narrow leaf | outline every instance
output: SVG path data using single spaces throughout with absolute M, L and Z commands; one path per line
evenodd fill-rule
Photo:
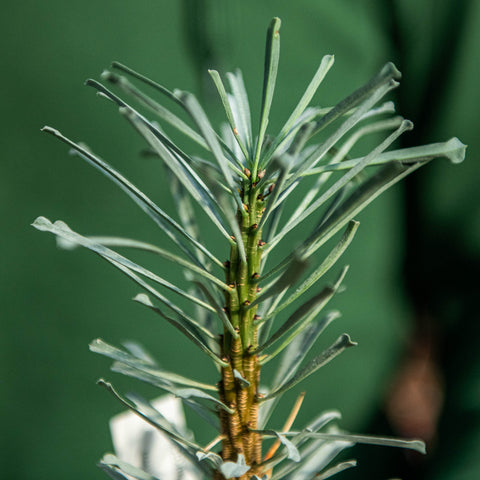
M 189 451 L 195 450 L 201 448 L 194 442 L 180 435 L 172 424 L 162 415 L 155 409 L 145 402 L 138 399 L 138 397 L 134 400 L 123 397 L 112 385 L 112 384 L 102 379 L 98 379 L 97 384 L 103 387 L 115 397 L 126 407 L 132 411 L 151 425 L 161 431 L 176 443 L 185 447 Z
M 366 156 L 338 180 L 314 202 L 298 217 L 289 222 L 288 228 L 283 229 L 272 242 L 272 244 L 278 243 L 285 235 L 313 213 L 317 211 L 326 201 L 334 195 L 357 175 L 365 168 L 383 151 L 400 136 L 404 132 L 413 128 L 413 124 L 408 121 L 403 121 L 401 125 L 390 135 L 375 148 Z
M 247 215 L 237 190 L 237 186 L 233 178 L 229 169 L 230 164 L 227 160 L 217 139 L 206 115 L 197 100 L 192 94 L 185 92 L 177 92 L 179 97 L 185 105 L 188 111 L 197 125 L 210 148 L 222 172 L 224 178 L 229 188 L 238 208 L 242 215 Z M 230 226 L 233 230 L 242 261 L 246 263 L 246 256 L 242 238 L 236 222 L 230 222 Z
M 398 80 L 401 78 L 401 74 L 392 62 L 388 62 L 381 70 L 378 74 L 371 79 L 364 85 L 355 91 L 339 103 L 317 122 L 316 131 L 315 133 L 323 129 L 338 118 L 346 113 L 351 109 L 355 107 L 369 97 L 374 92 L 379 90 L 384 85 L 389 83 L 393 80 Z M 358 111 L 357 108 L 352 114 L 352 115 Z
M 38 217 L 32 225 L 39 230 L 43 231 L 47 231 L 63 238 L 72 243 L 80 245 L 96 253 L 105 259 L 114 261 L 115 265 L 120 264 L 132 271 L 139 273 L 181 296 L 199 305 L 208 310 L 215 311 L 211 306 L 191 295 L 150 271 L 102 245 L 92 241 L 71 230 L 67 224 L 61 221 L 57 221 L 52 224 L 49 220 L 44 217 Z
M 260 361 L 262 365 L 270 361 L 285 349 L 291 343 L 294 338 L 298 335 L 314 321 L 318 314 L 324 307 L 326 303 L 319 302 L 318 306 L 312 309 L 312 311 L 300 322 L 298 324 L 288 336 L 282 340 L 276 348 L 268 354 L 265 358 Z M 325 315 L 318 323 L 318 328 L 321 333 L 335 320 L 341 316 L 339 311 L 334 310 Z M 329 299 L 325 300 L 328 302 Z
M 217 206 L 213 195 L 201 179 L 182 157 L 180 152 L 163 134 L 153 127 L 145 123 L 141 118 L 130 112 L 127 112 L 127 117 L 137 130 L 140 133 L 163 160 L 165 164 L 178 179 L 226 238 L 230 237 L 217 210 Z
M 398 83 L 392 80 L 374 90 L 358 108 L 326 139 L 312 156 L 301 164 L 295 174 L 290 179 L 290 184 L 294 181 L 306 171 L 314 167 L 335 144 L 352 128 L 361 120 L 363 115 L 369 111 L 378 101 L 390 91 L 398 86 Z
M 178 94 L 178 91 L 172 92 L 163 86 L 128 67 L 118 62 L 113 62 L 111 67 L 122 71 L 147 84 L 163 94 L 164 95 L 173 100 L 179 105 L 189 114 L 189 110 L 182 99 Z M 226 144 L 222 142 L 223 147 L 227 148 Z M 221 140 L 217 135 L 217 141 Z M 231 150 L 228 154 L 232 155 Z M 235 167 L 232 164 L 231 167 Z
M 252 308 L 263 302 L 267 299 L 273 296 L 278 295 L 296 283 L 299 279 L 307 267 L 307 262 L 300 258 L 293 258 L 286 271 L 267 288 L 266 287 L 265 292 L 258 296 L 247 308 Z
M 238 70 L 233 73 L 227 73 L 227 77 L 229 81 L 232 93 L 232 97 L 234 101 L 235 108 L 233 112 L 234 118 L 238 117 L 237 122 L 240 134 L 244 136 L 246 147 L 251 153 L 252 146 L 251 116 L 247 93 L 245 87 L 241 71 Z
M 399 149 L 382 153 L 375 158 L 370 165 L 375 166 L 397 161 L 407 164 L 421 162 L 427 162 L 433 159 L 442 157 L 446 158 L 455 164 L 460 163 L 464 160 L 467 146 L 454 137 L 448 141 L 443 143 L 428 144 L 423 146 Z M 329 171 L 335 171 L 349 169 L 363 159 L 363 157 L 336 163 L 330 164 L 305 172 L 309 175 Z
M 284 141 L 286 141 L 291 134 L 295 134 L 288 151 L 291 154 L 298 157 L 296 164 L 298 166 L 311 157 L 312 153 L 318 150 L 319 146 L 312 145 L 305 149 L 301 150 L 308 139 L 314 127 L 314 123 L 310 121 L 315 115 L 305 118 L 305 121 L 298 130 L 298 134 L 293 132 L 299 127 L 294 127 Z M 353 145 L 364 135 L 386 129 L 395 128 L 399 126 L 401 122 L 401 117 L 394 117 L 393 119 L 389 119 L 362 127 L 355 132 L 334 155 L 325 168 L 327 172 L 330 164 L 340 161 Z M 303 194 L 303 198 L 300 204 L 290 218 L 292 220 L 302 214 L 305 209 L 309 206 L 320 189 L 326 182 L 331 174 L 323 172 L 322 167 L 307 170 L 303 175 L 310 175 L 310 173 L 320 174 L 315 184 L 308 192 Z M 383 106 L 370 110 L 361 117 L 360 121 L 373 116 L 394 111 L 393 102 L 386 102 Z M 299 184 L 298 178 L 295 182 L 289 182 L 289 187 L 283 191 L 280 198 L 280 202 L 283 202 L 293 191 Z M 336 148 L 332 147 L 328 153 L 334 152 Z
M 216 391 L 217 389 L 215 386 L 196 381 L 178 374 L 156 368 L 152 368 L 152 366 L 144 361 L 105 342 L 101 339 L 96 339 L 90 343 L 89 347 L 92 352 L 97 353 L 130 366 L 143 372 L 152 377 L 155 382 L 162 384 L 166 382 L 170 384 L 175 384 L 183 386 L 193 387 L 207 390 Z
M 130 75 L 147 84 L 174 101 L 184 109 L 188 114 L 188 109 L 178 94 L 178 91 L 172 92 L 163 86 L 128 67 L 118 62 L 113 62 L 112 67 Z M 222 142 L 222 144 L 226 149 L 226 144 Z M 217 139 L 221 140 L 217 135 Z M 230 155 L 233 153 L 229 151 Z
M 218 278 L 202 268 L 191 262 L 183 258 L 157 246 L 149 243 L 133 239 L 119 237 L 101 236 L 89 236 L 85 239 L 106 247 L 119 247 L 130 248 L 150 252 L 158 255 L 199 275 L 210 281 L 225 291 L 230 291 L 230 287 L 223 282 Z M 64 237 L 59 237 L 58 246 L 65 249 L 71 249 L 80 245 L 60 239 Z
M 176 95 L 181 99 L 190 115 L 196 124 L 209 147 L 229 187 L 232 191 L 232 195 L 236 201 L 239 208 L 243 210 L 241 199 L 236 191 L 236 187 L 230 169 L 231 167 L 226 157 L 211 125 L 203 109 L 193 94 L 186 92 L 176 91 Z
M 147 141 L 154 150 L 165 163 L 184 185 L 192 196 L 203 209 L 226 238 L 229 239 L 230 235 L 226 231 L 217 210 L 215 199 L 208 188 L 196 173 L 189 165 L 193 161 L 179 147 L 168 139 L 160 130 L 134 109 L 117 96 L 102 85 L 94 80 L 88 80 L 87 85 L 92 86 L 116 103 L 120 108 L 120 112 L 125 115 L 134 127 Z
M 325 306 L 337 291 L 349 267 L 345 267 L 334 285 L 325 287 L 321 291 L 295 310 L 289 317 L 265 343 L 257 348 L 257 352 L 262 351 L 270 346 L 288 332 L 293 331 L 282 344 L 282 348 L 269 355 L 269 359 L 273 358 L 282 349 L 288 345 L 294 337 L 302 331 Z
M 342 162 L 354 146 L 364 137 L 370 134 L 381 132 L 388 130 L 396 129 L 402 124 L 403 118 L 398 116 L 365 125 L 357 129 L 342 145 L 333 156 L 329 164 L 334 164 Z M 368 166 L 372 165 L 376 160 L 370 161 Z M 352 168 L 356 165 L 353 163 Z
M 165 382 L 161 383 L 154 377 L 146 372 L 117 361 L 110 368 L 112 372 L 118 373 L 152 385 L 163 390 L 168 393 L 179 398 L 182 402 L 184 404 L 190 408 L 214 428 L 219 430 L 218 422 L 216 422 L 218 415 L 218 411 L 216 407 L 210 408 L 196 400 L 194 396 L 183 397 L 177 394 L 179 390 L 181 394 L 181 388 Z M 207 399 L 210 403 L 217 404 L 218 400 L 213 396 Z M 223 403 L 221 409 L 226 407 Z
M 265 223 L 273 209 L 277 206 L 276 204 L 279 196 L 283 189 L 283 186 L 287 177 L 289 169 L 289 164 L 288 164 L 290 156 L 287 154 L 283 157 L 278 159 L 276 163 L 277 163 L 279 168 L 279 172 L 278 177 L 274 186 L 272 194 L 268 200 L 267 206 L 265 210 L 259 223 L 258 228 L 263 228 Z
M 99 467 L 113 478 L 116 479 L 121 479 L 134 478 L 138 480 L 162 480 L 128 463 L 123 461 L 111 454 L 106 454 L 99 463 Z
M 277 389 L 267 395 L 264 400 L 271 398 L 285 391 L 290 389 L 312 374 L 320 368 L 328 363 L 334 358 L 344 351 L 346 348 L 357 345 L 356 343 L 351 341 L 350 337 L 346 334 L 342 334 L 333 345 L 316 357 L 291 379 L 283 384 Z
M 214 82 L 218 92 L 224 108 L 228 122 L 231 128 L 234 137 L 244 156 L 245 160 L 249 160 L 249 154 L 246 147 L 241 138 L 234 117 L 233 112 L 231 108 L 228 96 L 223 83 L 219 74 L 216 70 L 208 70 L 208 71 Z M 239 166 L 243 166 L 241 162 Z
M 335 433 L 337 434 L 312 432 L 306 434 L 308 437 L 322 439 L 329 441 L 343 441 L 358 444 L 366 444 L 382 446 L 400 447 L 414 450 L 425 455 L 426 451 L 425 443 L 420 440 L 407 440 L 389 437 L 385 437 L 368 435 L 345 434 Z M 283 432 L 283 434 L 288 436 L 297 434 L 300 432 Z
M 322 59 L 321 63 L 307 89 L 289 118 L 283 127 L 280 135 L 287 133 L 290 130 L 297 119 L 303 112 L 309 104 L 321 83 L 330 69 L 334 62 L 334 55 L 325 55 Z
M 392 163 L 387 165 L 382 169 L 364 182 L 335 210 L 321 227 L 316 232 L 314 236 L 305 243 L 305 247 L 312 254 L 362 210 L 382 193 L 409 174 L 419 168 L 422 164 L 420 163 L 403 165 L 399 163 Z
M 157 307 L 153 304 L 147 295 L 143 294 L 139 294 L 133 299 L 136 301 L 146 306 L 166 320 L 174 326 L 198 346 L 218 364 L 222 366 L 227 366 L 228 364 L 221 359 L 208 345 L 201 332 L 201 327 L 197 325 L 192 321 L 188 321 L 182 315 L 175 319 L 167 316 Z M 138 280 L 137 278 L 137 283 L 141 284 Z M 151 290 L 150 293 L 154 293 Z
M 345 232 L 340 240 L 324 260 L 295 291 L 294 293 L 271 313 L 267 314 L 267 318 L 276 315 L 302 295 L 330 270 L 330 269 L 338 260 L 350 244 L 357 231 L 359 224 L 360 223 L 352 220 L 349 223 Z
M 117 75 L 108 71 L 102 72 L 102 78 L 119 87 L 121 90 L 135 98 L 142 104 L 157 115 L 163 120 L 194 141 L 205 149 L 209 149 L 202 137 L 176 115 L 162 105 L 158 103 L 133 85 L 129 80 L 122 76 Z
M 130 480 L 129 478 L 118 471 L 117 468 L 110 465 L 105 464 L 100 461 L 97 465 L 99 468 L 111 478 L 115 480 Z
M 340 316 L 340 312 L 334 311 L 325 316 L 322 320 L 309 325 L 298 335 L 292 340 L 282 356 L 281 361 L 272 383 L 272 389 L 279 387 L 281 383 L 290 380 L 295 374 L 312 347 L 328 325 L 332 321 Z
M 257 176 L 257 170 L 261 152 L 269 119 L 269 115 L 275 86 L 279 60 L 280 48 L 280 36 L 279 31 L 281 24 L 280 18 L 273 18 L 269 26 L 267 33 L 264 72 L 264 78 L 261 109 L 260 116 L 260 125 L 255 154 L 252 173 L 254 180 Z
M 313 480 L 312 474 L 319 472 L 325 468 L 342 452 L 347 448 L 349 448 L 354 445 L 348 442 L 342 441 L 329 442 L 324 440 L 316 440 L 311 442 L 306 448 L 302 449 L 302 454 L 305 461 L 298 465 L 287 465 L 278 472 L 278 478 L 281 479 L 292 473 L 296 480 Z
M 339 463 L 333 467 L 330 468 L 321 473 L 317 474 L 314 478 L 316 480 L 325 480 L 343 471 L 357 466 L 357 460 L 349 460 Z
M 323 440 L 312 440 L 309 436 L 310 433 L 315 432 L 322 428 L 333 420 L 340 418 L 339 412 L 335 411 L 328 411 L 323 413 L 297 435 L 292 436 L 291 441 L 298 448 L 307 442 L 310 444 L 301 448 L 302 461 L 297 464 L 290 462 L 279 470 L 275 470 L 275 478 L 281 479 L 295 471 L 302 480 L 311 480 L 311 473 L 315 472 L 319 471 L 323 468 L 339 453 L 344 449 L 354 444 L 342 441 L 332 442 L 327 442 Z M 272 468 L 286 459 L 286 455 L 278 454 L 271 459 L 263 463 L 263 468 L 267 469 Z M 338 429 L 333 426 L 329 428 L 328 432 L 337 433 Z M 311 472 L 305 478 L 300 474 Z M 289 435 L 285 432 L 284 435 Z
M 171 100 L 181 105 L 181 103 L 174 93 L 169 90 L 165 87 L 143 75 L 128 67 L 119 62 L 116 61 L 112 63 L 112 67 L 125 73 L 135 78 L 152 87 L 164 95 Z
M 334 62 L 334 55 L 325 55 L 322 60 L 314 76 L 296 107 L 282 128 L 281 132 L 276 138 L 273 144 L 265 155 L 262 166 L 268 160 L 284 141 L 298 119 L 303 113 L 308 106 L 321 83 L 330 69 Z M 308 123 L 315 117 L 313 116 L 307 119 Z M 309 132 L 310 135 L 313 132 Z
M 234 328 L 224 310 L 222 306 L 220 306 L 211 293 L 203 284 L 199 282 L 195 282 L 196 285 L 203 294 L 210 304 L 216 311 L 218 316 L 221 320 L 225 328 L 229 331 L 233 338 L 239 338 L 239 334 Z
M 227 480 L 236 477 L 240 477 L 250 470 L 250 466 L 246 465 L 245 458 L 243 454 L 238 454 L 237 462 L 232 462 L 228 461 L 221 464 L 220 467 L 220 471 Z
M 280 441 L 285 447 L 287 452 L 287 458 L 290 459 L 295 462 L 300 462 L 301 458 L 300 453 L 294 444 L 286 438 L 283 434 L 279 432 L 275 432 L 276 435 Z
M 218 455 L 212 452 L 208 452 L 198 451 L 197 450 L 196 455 L 199 461 L 208 461 L 214 469 L 218 470 L 223 461 L 221 456 Z
M 281 358 L 271 386 L 270 391 L 274 390 L 294 376 L 301 364 L 320 335 L 331 321 L 340 316 L 340 312 L 332 312 L 320 321 L 309 325 L 295 337 L 292 340 L 287 346 L 284 353 Z M 259 413 L 259 428 L 264 428 L 281 398 L 283 394 L 279 394 L 273 398 L 261 403 Z M 334 415 L 339 415 L 334 418 L 339 418 L 340 414 L 336 410 Z M 313 430 L 315 425 L 308 427 Z
M 79 153 L 80 157 L 96 168 L 113 181 L 133 199 L 136 204 L 156 222 L 162 229 L 192 260 L 196 260 L 185 242 L 185 240 L 191 245 L 203 252 L 207 257 L 223 269 L 223 264 L 217 259 L 201 244 L 193 238 L 176 222 L 171 218 L 141 191 L 108 164 L 85 149 L 64 136 L 58 131 L 49 127 L 45 127 L 41 130 L 51 134 L 72 147 L 75 151 Z
M 238 381 L 239 381 L 243 388 L 247 388 L 250 387 L 250 382 L 244 378 L 240 372 L 237 372 L 239 371 L 235 369 L 233 370 L 234 376 Z

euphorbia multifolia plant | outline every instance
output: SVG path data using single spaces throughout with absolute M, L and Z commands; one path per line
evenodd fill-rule
M 339 416 L 338 411 L 323 412 L 300 430 L 292 427 L 303 398 L 302 393 L 282 425 L 269 420 L 283 394 L 296 386 L 355 343 L 344 333 L 325 350 L 307 356 L 323 331 L 340 315 L 336 310 L 325 310 L 342 285 L 348 267 L 338 268 L 334 283 L 320 284 L 325 274 L 334 267 L 351 242 L 360 224 L 353 218 L 385 190 L 436 157 L 446 157 L 456 164 L 464 159 L 465 147 L 458 139 L 412 148 L 386 151 L 400 135 L 414 127 L 411 122 L 395 114 L 392 102 L 380 103 L 399 84 L 400 72 L 389 62 L 371 80 L 333 107 L 310 106 L 316 91 L 333 64 L 334 56 L 326 55 L 289 118 L 278 133 L 266 135 L 278 68 L 280 41 L 280 19 L 272 19 L 267 35 L 262 99 L 258 129 L 252 125 L 249 103 L 241 72 L 227 73 L 228 90 L 217 70 L 210 72 L 228 121 L 217 133 L 194 95 L 180 90 L 171 90 L 117 62 L 101 78 L 120 91 L 119 95 L 93 79 L 86 82 L 114 105 L 146 142 L 147 151 L 164 163 L 179 217 L 171 218 L 159 205 L 93 152 L 49 127 L 43 129 L 71 147 L 71 152 L 103 172 L 133 200 L 177 248 L 177 253 L 142 241 L 125 238 L 81 236 L 63 222 L 39 217 L 33 226 L 56 235 L 62 247 L 83 246 L 95 252 L 124 273 L 143 290 L 134 299 L 174 326 L 213 361 L 217 380 L 193 379 L 162 369 L 138 348 L 116 348 L 97 338 L 90 349 L 114 360 L 113 370 L 152 384 L 179 398 L 219 431 L 207 446 L 199 445 L 194 436 L 179 430 L 147 401 L 135 395 L 124 396 L 105 380 L 98 381 L 130 409 L 169 438 L 193 465 L 198 478 L 283 479 L 325 479 L 355 465 L 354 459 L 331 464 L 339 453 L 359 442 L 424 450 L 423 441 L 346 434 L 334 425 Z M 173 284 L 163 277 L 112 249 L 139 249 L 163 257 L 185 273 L 188 289 Z M 114 478 L 155 479 L 151 474 L 108 454 L 99 465 Z M 383 137 L 377 146 L 362 156 L 350 155 L 358 141 L 374 133 Z M 183 109 L 189 123 L 140 89 L 139 85 Z M 192 141 L 196 154 L 186 153 L 165 130 L 165 126 Z M 202 243 L 201 229 L 217 229 L 224 241 L 221 246 Z M 259 384 L 263 368 L 272 370 L 270 386 Z M 304 238 L 292 245 L 291 234 L 300 229 Z M 320 259 L 316 253 L 329 241 L 329 253 Z M 291 250 L 279 255 L 277 247 L 285 240 Z M 144 114 L 123 99 L 120 94 L 140 105 Z

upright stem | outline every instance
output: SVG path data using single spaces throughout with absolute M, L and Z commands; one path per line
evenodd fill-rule
M 225 294 L 226 305 L 225 310 L 238 335 L 237 339 L 225 328 L 222 343 L 222 355 L 229 365 L 221 369 L 221 379 L 219 383 L 219 397 L 234 411 L 233 415 L 222 411 L 220 415 L 221 427 L 224 438 L 221 452 L 223 460 L 236 462 L 239 454 L 243 454 L 247 463 L 251 468 L 248 473 L 239 478 L 243 480 L 259 473 L 259 465 L 261 461 L 261 436 L 251 431 L 257 429 L 258 419 L 258 389 L 260 374 L 260 365 L 256 354 L 251 353 L 258 347 L 257 328 L 254 323 L 257 307 L 248 307 L 257 298 L 262 247 L 261 240 L 261 230 L 258 226 L 265 207 L 265 201 L 256 188 L 256 183 L 249 178 L 243 185 L 241 195 L 249 215 L 236 214 L 246 252 L 246 262 L 242 262 L 235 244 L 231 247 L 230 258 L 226 263 L 226 281 L 233 289 Z M 223 478 L 219 472 L 217 478 Z

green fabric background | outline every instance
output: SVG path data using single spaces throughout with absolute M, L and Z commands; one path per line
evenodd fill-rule
M 28 226 L 39 215 L 66 221 L 79 233 L 129 236 L 166 245 L 166 239 L 124 194 L 86 165 L 68 155 L 66 147 L 39 131 L 46 123 L 87 144 L 161 204 L 166 211 L 175 214 L 161 165 L 138 157 L 142 142 L 113 108 L 81 83 L 89 76 L 96 78 L 111 60 L 119 60 L 168 86 L 199 92 L 217 125 L 222 118 L 219 104 L 199 72 L 205 58 L 222 71 L 241 67 L 252 103 L 258 105 L 261 94 L 265 30 L 272 15 L 282 17 L 281 63 L 269 130 L 277 131 L 315 71 L 323 54 L 334 53 L 337 61 L 316 97 L 316 103 L 330 106 L 360 85 L 395 54 L 388 36 L 388 7 L 372 0 L 234 2 L 229 0 L 187 1 L 25 1 L 4 3 L 0 24 L 2 35 L 0 205 L 1 232 L 0 303 L 0 477 L 19 480 L 105 478 L 94 464 L 111 447 L 107 422 L 121 407 L 94 383 L 101 376 L 150 396 L 156 392 L 108 373 L 108 361 L 88 352 L 87 343 L 98 336 L 114 344 L 130 338 L 140 341 L 166 366 L 205 380 L 215 381 L 214 371 L 200 353 L 189 351 L 186 341 L 157 318 L 129 300 L 139 291 L 135 286 L 96 257 L 84 251 L 66 252 L 57 250 L 52 239 Z M 360 215 L 361 229 L 343 261 L 352 265 L 346 281 L 349 290 L 334 301 L 344 316 L 324 335 L 320 345 L 327 345 L 345 330 L 360 344 L 306 382 L 307 396 L 298 424 L 322 409 L 337 408 L 343 412 L 342 426 L 353 431 L 365 431 L 380 402 L 411 327 L 412 308 L 401 275 L 405 249 L 403 188 L 398 186 Z M 404 86 L 413 111 L 431 85 L 425 84 L 431 59 L 445 50 L 445 31 L 459 39 L 449 78 L 429 127 L 427 141 L 442 141 L 456 135 L 469 146 L 466 162 L 457 168 L 441 161 L 424 169 L 421 200 L 432 231 L 437 232 L 431 245 L 447 246 L 436 259 L 441 265 L 449 255 L 448 242 L 451 237 L 460 245 L 469 265 L 478 265 L 480 252 L 479 153 L 480 2 L 457 2 L 457 8 L 470 8 L 460 31 L 452 31 L 455 19 L 445 14 L 454 2 L 412 1 L 399 2 L 408 54 L 398 66 L 406 75 Z M 465 480 L 479 477 L 480 432 L 474 428 L 480 406 L 480 365 L 474 338 L 466 337 L 461 348 L 469 354 L 468 375 L 451 393 L 465 413 L 442 439 L 445 454 L 430 478 Z M 444 285 L 478 287 L 478 278 L 445 274 Z M 462 332 L 466 325 L 456 322 L 454 303 L 450 331 Z M 366 478 L 362 465 L 346 478 Z M 382 450 L 371 446 L 372 459 L 382 457 Z M 475 311 L 469 322 L 479 322 Z M 199 434 L 205 444 L 209 435 Z

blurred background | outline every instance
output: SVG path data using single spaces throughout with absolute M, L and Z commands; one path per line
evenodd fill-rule
M 457 167 L 439 159 L 383 196 L 359 216 L 360 232 L 342 261 L 350 264 L 346 293 L 336 298 L 333 307 L 342 311 L 343 317 L 325 333 L 321 346 L 329 344 L 346 330 L 360 344 L 310 379 L 298 426 L 318 411 L 335 407 L 343 413 L 342 427 L 355 432 L 422 436 L 428 440 L 430 454 L 424 458 L 381 447 L 356 448 L 349 455 L 359 457 L 359 466 L 341 478 L 387 478 L 457 480 L 480 478 L 480 363 L 478 306 L 480 263 L 479 149 L 480 3 L 469 0 L 411 0 L 271 1 L 189 0 L 173 1 L 26 1 L 5 3 L 0 21 L 2 35 L 0 205 L 1 230 L 0 307 L 0 477 L 19 480 L 106 478 L 94 465 L 105 451 L 111 450 L 107 421 L 122 408 L 94 382 L 101 376 L 151 397 L 157 392 L 108 372 L 109 362 L 89 352 L 86 345 L 97 336 L 115 344 L 133 338 L 146 346 L 163 366 L 215 382 L 215 372 L 198 352 L 186 355 L 186 344 L 174 330 L 130 300 L 139 290 L 108 265 L 86 251 L 58 251 L 51 236 L 40 233 L 28 225 L 39 215 L 66 221 L 73 229 L 86 234 L 111 234 L 167 244 L 166 239 L 115 185 L 69 154 L 65 146 L 39 131 L 45 123 L 75 140 L 81 140 L 154 198 L 167 212 L 175 214 L 162 167 L 157 161 L 138 156 L 143 143 L 111 105 L 82 84 L 87 77 L 97 78 L 112 60 L 119 60 L 172 89 L 177 87 L 198 93 L 217 126 L 222 119 L 220 105 L 205 74 L 212 66 L 223 72 L 241 67 L 252 104 L 259 105 L 262 83 L 265 31 L 272 16 L 283 19 L 280 69 L 269 129 L 275 133 L 282 125 L 325 54 L 334 53 L 337 61 L 314 99 L 318 105 L 332 105 L 369 79 L 388 59 L 394 61 L 405 77 L 395 95 L 398 111 L 417 125 L 401 141 L 404 146 L 443 141 L 455 135 L 469 145 L 466 162 Z M 287 397 L 282 406 L 287 410 L 295 399 Z

